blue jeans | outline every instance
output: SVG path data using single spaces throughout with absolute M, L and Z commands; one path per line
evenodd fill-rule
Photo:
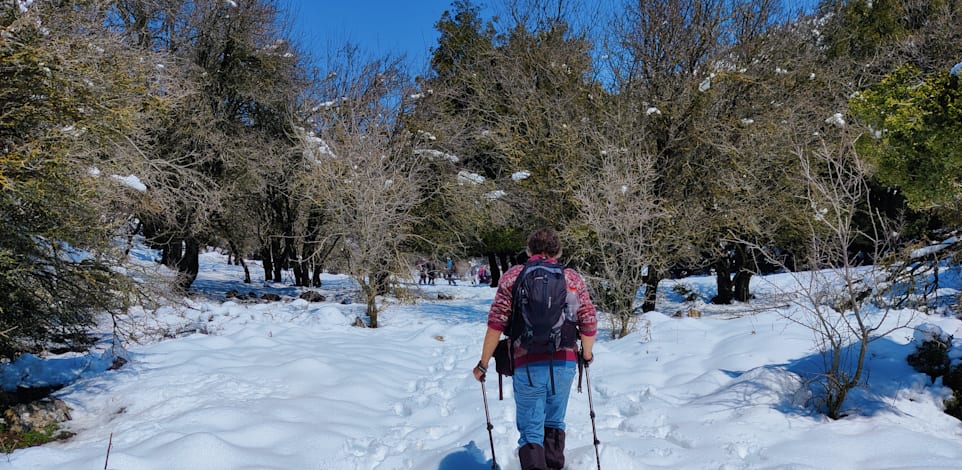
M 550 367 L 547 361 L 528 364 L 520 366 L 516 369 L 512 379 L 515 398 L 517 427 L 520 433 L 519 446 L 531 443 L 542 446 L 544 439 L 544 427 L 565 430 L 564 420 L 572 383 L 576 372 L 576 361 L 555 360 Z M 554 373 L 554 394 L 552 390 L 550 372 L 552 366 Z

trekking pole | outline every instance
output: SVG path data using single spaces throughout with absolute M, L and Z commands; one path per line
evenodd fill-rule
M 484 377 L 482 374 L 481 383 L 485 413 L 487 422 L 486 425 L 489 437 L 492 455 L 492 470 L 497 470 L 498 466 L 496 460 L 495 451 L 492 432 L 493 426 L 491 422 L 488 406 Z
M 599 450 L 598 445 L 599 447 L 600 442 L 597 436 L 595 421 L 596 415 L 593 406 L 590 382 L 590 374 L 589 370 L 590 368 L 586 362 L 584 368 L 586 386 L 588 391 L 588 396 L 590 415 L 592 426 L 597 467 L 598 470 L 601 470 Z

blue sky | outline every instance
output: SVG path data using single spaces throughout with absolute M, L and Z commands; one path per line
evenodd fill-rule
M 294 19 L 295 34 L 302 36 L 306 46 L 318 54 L 331 48 L 327 45 L 340 46 L 349 41 L 358 45 L 371 54 L 382 54 L 390 51 L 405 53 L 412 65 L 425 63 L 431 48 L 436 46 L 437 34 L 434 25 L 445 11 L 451 9 L 452 0 L 286 0 Z
M 434 26 L 445 10 L 450 10 L 454 0 L 286 0 L 282 3 L 287 6 L 294 19 L 295 34 L 303 39 L 304 43 L 316 56 L 350 42 L 359 45 L 365 52 L 375 55 L 397 52 L 406 54 L 412 67 L 425 67 L 431 48 L 436 46 L 438 34 Z M 812 8 L 818 0 L 782 0 L 790 8 Z M 490 8 L 500 4 L 500 0 L 476 0 L 476 4 L 483 6 L 482 14 L 486 19 L 491 16 Z M 613 0 L 592 0 L 608 4 Z

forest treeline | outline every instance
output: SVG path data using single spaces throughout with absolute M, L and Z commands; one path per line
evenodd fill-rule
M 142 300 L 143 286 L 126 262 L 132 239 L 140 237 L 162 254 L 158 261 L 180 273 L 175 288 L 186 292 L 198 275 L 198 256 L 208 245 L 263 262 L 263 270 L 246 275 L 280 283 L 288 273 L 297 286 L 317 286 L 323 268 L 349 273 L 358 281 L 372 326 L 377 326 L 376 296 L 389 290 L 395 274 L 409 275 L 414 255 L 487 257 L 496 277 L 524 247 L 524 236 L 536 226 L 556 226 L 565 237 L 565 261 L 584 271 L 600 309 L 610 315 L 613 335 L 628 334 L 639 312 L 652 310 L 659 280 L 697 272 L 715 273 L 718 289 L 713 302 L 749 301 L 751 275 L 772 270 L 805 270 L 898 260 L 905 248 L 944 236 L 959 226 L 962 195 L 962 71 L 962 2 L 955 0 L 824 0 L 812 11 L 791 11 L 779 0 L 643 0 L 600 11 L 586 1 L 504 0 L 496 17 L 484 18 L 478 2 L 455 0 L 434 25 L 440 34 L 424 72 L 413 73 L 405 56 L 371 53 L 349 43 L 313 58 L 292 33 L 280 0 L 4 0 L 0 10 L 0 358 L 79 340 L 101 311 L 120 313 Z

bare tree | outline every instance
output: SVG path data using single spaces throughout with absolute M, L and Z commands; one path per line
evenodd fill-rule
M 414 209 L 424 200 L 423 181 L 428 180 L 426 160 L 412 151 L 410 137 L 400 123 L 411 89 L 398 57 L 367 59 L 357 48 L 347 45 L 330 58 L 329 71 L 318 92 L 323 101 L 319 105 L 316 117 L 317 135 L 321 140 L 312 172 L 317 182 L 316 204 L 330 221 L 331 230 L 326 236 L 341 238 L 341 252 L 348 271 L 360 286 L 372 327 L 378 327 L 377 296 L 387 292 L 392 275 L 407 275 L 408 263 L 401 249 L 414 237 L 413 226 L 418 220 Z
M 795 301 L 799 308 L 787 317 L 813 331 L 815 345 L 823 357 L 823 370 L 811 382 L 817 389 L 819 404 L 830 418 L 840 418 L 844 412 L 843 406 L 849 391 L 860 385 L 866 374 L 865 365 L 871 343 L 898 329 L 907 327 L 912 318 L 894 309 L 887 297 L 892 286 L 889 265 L 897 264 L 898 255 L 893 251 L 891 234 L 897 233 L 896 227 L 873 207 L 868 184 L 870 169 L 857 156 L 852 145 L 853 139 L 842 129 L 837 131 L 825 130 L 818 147 L 813 148 L 807 144 L 794 148 L 801 170 L 799 177 L 806 190 L 805 200 L 809 207 L 809 214 L 805 221 L 807 228 L 807 256 L 802 266 L 806 271 L 795 274 L 798 296 Z M 872 253 L 852 253 L 851 248 L 861 239 L 861 246 L 871 246 Z M 861 266 L 863 260 L 878 260 L 875 265 Z
M 585 226 L 570 231 L 581 235 L 582 253 L 591 253 L 589 281 L 595 300 L 601 311 L 606 312 L 611 323 L 613 337 L 622 337 L 630 333 L 638 317 L 634 303 L 639 286 L 643 284 L 651 260 L 657 259 L 656 251 L 662 247 L 657 243 L 658 229 L 669 218 L 669 210 L 655 197 L 655 158 L 638 152 L 638 147 L 613 147 L 603 151 L 598 168 L 584 180 L 576 194 L 581 206 L 581 213 Z

